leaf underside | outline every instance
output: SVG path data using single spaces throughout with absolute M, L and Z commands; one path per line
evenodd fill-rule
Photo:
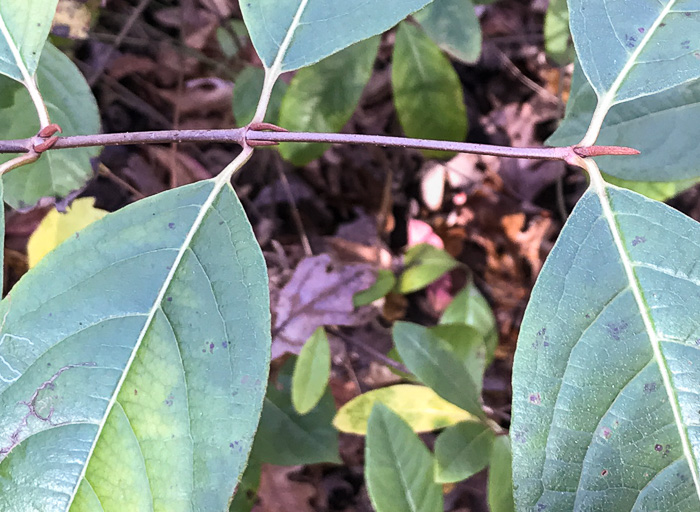
M 597 195 L 587 192 L 572 213 L 538 279 L 521 328 L 513 375 L 513 422 L 511 430 L 516 503 L 519 510 L 697 510 L 700 506 L 696 484 L 700 451 L 700 304 L 700 225 L 669 207 L 629 191 L 610 186 L 606 192 L 623 245 L 618 251 Z M 632 291 L 636 285 L 641 292 L 646 307 L 639 307 Z M 636 282 L 629 282 L 623 264 L 628 259 Z M 652 351 L 658 345 L 662 365 Z M 661 373 L 669 376 L 666 385 Z
M 264 263 L 240 203 L 228 184 L 220 191 L 208 180 L 170 191 L 130 206 L 95 223 L 56 249 L 18 283 L 0 306 L 3 321 L 0 342 L 0 506 L 3 511 L 66 511 L 72 501 L 72 510 L 224 510 L 245 463 L 259 417 L 266 380 L 270 339 L 266 273 Z

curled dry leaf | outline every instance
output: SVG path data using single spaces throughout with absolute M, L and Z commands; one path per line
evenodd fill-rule
M 355 309 L 353 305 L 354 294 L 371 286 L 375 279 L 373 266 L 366 264 L 358 264 L 344 265 L 333 261 L 329 255 L 323 254 L 306 258 L 300 262 L 290 280 L 279 293 L 277 300 L 273 307 L 275 317 L 273 331 L 272 357 L 275 358 L 287 352 L 298 354 L 301 348 L 317 327 L 328 325 L 360 325 L 366 323 L 373 312 L 372 308 L 366 307 Z

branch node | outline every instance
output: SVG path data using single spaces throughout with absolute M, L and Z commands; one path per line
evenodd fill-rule
M 58 137 L 53 135 L 56 133 L 62 133 L 62 130 L 60 126 L 56 124 L 51 124 L 42 128 L 38 133 L 33 144 L 33 151 L 39 154 L 49 149 L 58 141 Z

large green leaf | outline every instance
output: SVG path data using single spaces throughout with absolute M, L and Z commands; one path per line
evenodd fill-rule
M 6 1 L 0 2 L 0 73 L 21 82 L 32 76 L 37 68 L 42 50 L 48 36 L 58 0 L 24 0 L 20 1 Z
M 52 121 L 62 127 L 64 135 L 88 135 L 100 132 L 100 116 L 95 100 L 83 76 L 70 59 L 52 45 L 47 43 L 35 75 Z M 5 201 L 15 208 L 33 206 L 42 197 L 63 197 L 80 188 L 93 176 L 91 160 L 99 154 L 100 147 L 88 147 L 49 151 L 36 162 L 14 170 L 3 176 L 5 187 Z M 0 125 L 0 138 L 7 139 L 31 137 L 39 131 L 39 123 L 32 114 L 34 108 L 27 90 L 8 78 L 0 77 Z M 5 162 L 15 155 L 0 155 L 0 162 Z
M 669 207 L 627 190 L 603 185 L 599 177 L 594 179 L 595 190 L 586 193 L 575 208 L 540 274 L 522 325 L 513 371 L 513 419 L 512 428 L 516 503 L 519 510 L 654 510 L 695 511 L 699 509 L 700 401 L 700 265 L 700 225 Z
M 590 126 L 582 143 L 587 146 L 596 142 L 598 131 L 609 109 L 617 103 L 647 96 L 663 91 L 700 77 L 699 55 L 700 51 L 700 2 L 696 0 L 662 0 L 631 3 L 625 0 L 569 0 L 570 26 L 578 56 L 585 74 L 599 99 Z
M 634 156 L 597 157 L 596 161 L 606 173 L 621 179 L 640 181 L 677 182 L 700 177 L 700 164 L 697 157 L 697 142 L 700 137 L 700 128 L 697 121 L 700 116 L 700 80 L 694 80 L 655 94 L 613 106 L 605 117 L 597 143 L 603 145 L 631 146 L 640 150 L 642 154 Z M 575 144 L 584 136 L 596 105 L 596 95 L 576 61 L 573 77 L 571 93 L 564 121 L 546 143 L 559 146 Z
M 403 22 L 397 31 L 392 66 L 392 85 L 394 93 L 394 101 L 401 126 L 406 135 L 410 137 L 457 141 L 465 140 L 467 132 L 467 119 L 461 84 L 452 65 L 439 48 L 419 27 Z M 429 155 L 439 155 L 439 152 L 428 152 Z
M 263 462 L 280 465 L 312 464 L 322 462 L 340 462 L 338 451 L 338 435 L 331 424 L 335 411 L 335 403 L 328 388 L 316 406 L 308 414 L 301 415 L 294 409 L 291 396 L 291 386 L 296 357 L 291 357 L 281 369 L 276 382 L 268 386 L 259 428 L 255 438 L 255 450 L 251 456 Z
M 254 45 L 265 67 L 274 70 L 276 76 L 281 72 L 294 70 L 314 63 L 359 41 L 381 33 L 390 28 L 408 15 L 426 5 L 431 0 L 366 0 L 362 2 L 333 2 L 326 0 L 257 0 L 240 2 L 242 13 Z
M 700 40 L 697 36 L 700 31 L 700 3 L 696 0 L 652 0 L 631 4 L 625 0 L 569 0 L 570 23 L 577 53 L 587 78 L 600 98 L 609 96 L 607 101 L 612 104 L 652 94 L 700 77 L 697 53 L 700 49 Z
M 89 226 L 47 256 L 17 284 L 1 305 L 0 380 L 0 508 L 4 511 L 50 511 L 92 510 L 224 510 L 244 466 L 259 417 L 268 370 L 270 318 L 265 264 L 244 212 L 231 187 L 222 180 L 200 182 L 138 202 Z
M 451 56 L 466 63 L 475 63 L 479 58 L 481 52 L 482 38 L 479 20 L 471 0 L 435 0 L 413 16 L 437 45 Z
M 282 100 L 279 119 L 279 124 L 290 131 L 332 132 L 340 131 L 350 118 L 357 106 L 363 90 L 370 78 L 380 41 L 380 36 L 375 36 L 355 44 L 307 68 L 300 70 L 294 77 Z M 280 145 L 280 154 L 295 165 L 302 166 L 321 156 L 329 146 L 325 144 L 289 143 Z
M 433 458 L 427 448 L 406 423 L 397 415 L 381 403 L 376 403 L 370 416 L 367 435 L 365 457 L 365 471 L 368 490 L 373 505 L 377 512 L 438 512 L 443 510 L 441 487 L 433 481 Z
M 443 398 L 478 417 L 484 416 L 479 400 L 481 387 L 481 382 L 477 382 L 466 366 L 447 341 L 442 339 L 435 331 L 413 323 L 405 322 L 397 322 L 393 329 L 393 339 L 397 349 L 403 361 L 410 371 Z M 444 327 L 462 327 L 470 329 L 466 326 L 439 326 Z

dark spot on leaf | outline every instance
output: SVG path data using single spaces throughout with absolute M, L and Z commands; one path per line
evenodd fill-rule
M 75 238 L 78 239 L 79 239 L 80 235 L 79 233 L 75 233 Z
M 636 36 L 632 36 L 628 34 L 625 34 L 624 38 L 625 42 L 625 45 L 629 48 L 634 48 L 636 44 L 637 39 Z
M 175 227 L 175 223 L 171 222 L 167 224 L 170 229 L 174 229 Z
M 612 431 L 611 429 L 607 427 L 603 427 L 601 431 L 602 437 L 609 440 L 612 435 Z
M 529 396 L 529 402 L 535 405 L 540 405 L 541 403 L 541 397 L 540 393 L 534 393 Z
M 168 396 L 168 397 L 164 402 L 165 405 L 169 407 L 173 405 L 174 398 L 172 394 Z
M 537 511 L 540 512 L 545 510 L 546 508 L 547 510 L 547 505 L 542 503 L 538 503 L 537 506 Z
M 590 319 L 590 314 L 586 314 L 585 317 L 586 319 Z
M 608 331 L 608 333 L 614 340 L 619 341 L 623 332 L 627 328 L 629 324 L 625 321 L 621 321 L 617 323 L 612 322 L 605 325 L 605 326 Z
M 659 27 L 665 27 L 666 25 L 666 23 L 660 23 Z
M 646 30 L 642 27 L 639 27 L 638 30 L 640 33 L 644 33 L 645 31 Z
M 206 349 L 202 349 L 202 352 L 205 353 L 206 353 Z
M 608 471 L 607 469 L 603 469 L 601 472 L 601 476 L 607 476 L 609 472 Z
M 228 345 L 227 341 L 223 341 L 222 344 L 221 344 L 223 348 L 227 348 L 228 346 Z
M 526 435 L 524 431 L 516 431 L 512 433 L 514 441 L 522 444 L 526 442 Z
M 223 225 L 224 223 L 224 221 L 220 221 L 219 224 L 219 225 Z
M 646 242 L 646 237 L 636 236 L 632 242 L 632 246 L 635 247 L 640 244 Z
M 231 443 L 230 442 L 229 447 L 233 449 L 234 447 L 234 445 L 235 444 Z
M 166 300 L 168 302 L 172 302 L 172 297 L 167 297 Z
M 644 388 L 644 393 L 648 394 L 649 393 L 656 391 L 657 387 L 657 386 L 656 382 L 651 382 L 649 383 L 645 383 Z
M 680 43 L 683 50 L 688 50 L 690 49 L 690 40 L 685 40 Z
M 134 389 L 134 395 L 136 396 L 138 393 L 137 389 Z
M 690 12 L 686 12 L 683 14 L 687 17 L 691 17 L 692 13 Z
M 213 350 L 215 346 L 214 343 L 210 343 L 209 346 L 210 353 L 213 353 Z
M 663 446 L 660 444 L 656 444 L 654 448 L 657 452 L 661 452 L 663 450 Z

